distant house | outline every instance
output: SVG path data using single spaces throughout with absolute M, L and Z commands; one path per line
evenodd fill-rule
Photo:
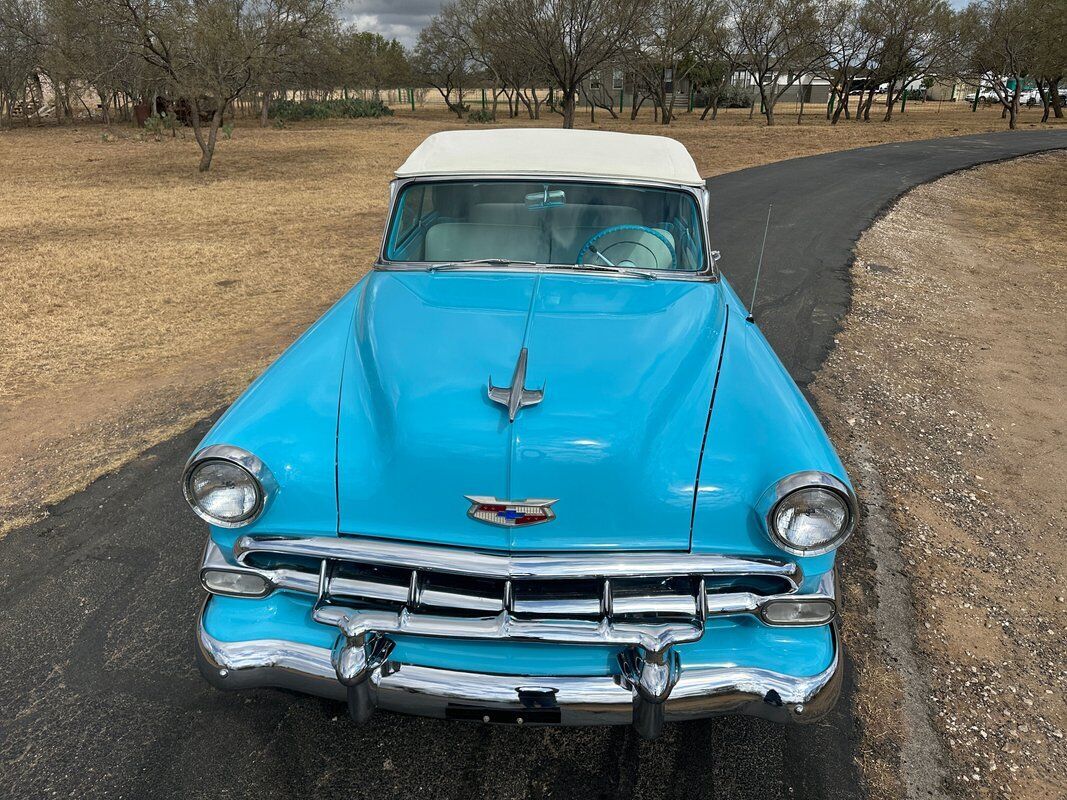
M 583 84 L 578 104 L 588 106 L 591 100 L 598 105 L 610 107 L 614 109 L 629 108 L 633 102 L 634 90 L 634 75 L 622 66 L 609 66 L 590 74 Z M 700 87 L 686 75 L 676 77 L 673 69 L 664 69 L 663 80 L 664 88 L 674 109 L 688 109 L 691 103 L 696 108 L 703 108 L 707 100 Z M 778 101 L 784 103 L 798 103 L 802 97 L 805 104 L 825 104 L 829 102 L 830 86 L 828 81 L 810 74 L 799 76 L 784 92 Z M 740 70 L 731 75 L 730 85 L 736 89 L 749 90 L 757 104 L 759 95 L 754 80 L 747 72 Z M 779 80 L 781 86 L 789 80 L 785 76 Z

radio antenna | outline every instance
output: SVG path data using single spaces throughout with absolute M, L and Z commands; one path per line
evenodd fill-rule
M 764 255 L 771 217 L 773 205 L 769 203 L 764 234 L 762 242 L 752 294 L 752 298 L 749 307 L 749 313 L 746 319 L 749 323 L 754 321 L 754 307 Z

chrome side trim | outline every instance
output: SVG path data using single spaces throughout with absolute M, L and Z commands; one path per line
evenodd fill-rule
M 732 557 L 715 554 L 628 551 L 618 552 L 535 554 L 509 554 L 470 549 L 348 536 L 342 537 L 241 536 L 234 545 L 235 560 L 241 566 L 252 553 L 269 553 L 351 561 L 382 566 L 401 566 L 411 569 L 435 571 L 465 576 L 504 579 L 539 579 L 651 577 L 669 577 L 681 575 L 757 575 L 782 577 L 799 586 L 803 578 L 798 564 L 773 559 Z
M 189 458 L 184 468 L 181 481 L 184 496 L 194 513 L 211 525 L 224 528 L 235 528 L 247 526 L 260 516 L 277 490 L 277 482 L 270 470 L 263 461 L 252 453 L 242 448 L 230 445 L 218 444 L 202 448 Z M 191 492 L 190 481 L 194 468 L 203 462 L 215 460 L 228 462 L 237 465 L 254 478 L 257 488 L 257 502 L 252 512 L 243 519 L 231 522 L 217 519 L 204 513 L 195 502 Z
M 450 706 L 460 705 L 486 710 L 522 711 L 521 695 L 534 692 L 550 697 L 560 711 L 560 725 L 631 724 L 634 720 L 634 690 L 621 675 L 591 676 L 515 676 L 456 671 L 387 661 L 368 676 L 378 708 L 401 713 L 444 718 Z M 831 625 L 834 653 L 829 667 L 814 676 L 799 677 L 756 668 L 728 667 L 708 669 L 687 669 L 680 664 L 675 685 L 662 705 L 664 720 L 681 721 L 726 714 L 746 714 L 783 722 L 814 722 L 836 703 L 842 675 L 841 649 L 835 626 Z M 338 680 L 329 649 L 274 639 L 222 643 L 206 632 L 202 615 L 197 630 L 197 661 L 202 674 L 215 688 L 235 690 L 262 687 L 285 688 L 342 701 L 347 698 L 347 689 Z

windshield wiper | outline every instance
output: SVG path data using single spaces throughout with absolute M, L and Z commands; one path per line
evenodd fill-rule
M 430 266 L 428 271 L 433 272 L 445 270 L 450 270 L 461 269 L 472 266 L 508 266 L 512 265 L 529 266 L 536 266 L 538 262 L 507 259 L 503 258 L 480 258 L 437 264 Z
M 649 280 L 656 280 L 657 276 L 651 272 L 627 267 L 617 266 L 610 266 L 595 264 L 576 264 L 572 266 L 576 269 L 607 272 L 619 274 L 631 275 L 645 278 Z

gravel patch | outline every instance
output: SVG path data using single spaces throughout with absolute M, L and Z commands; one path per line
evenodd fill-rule
M 1054 153 L 962 172 L 910 193 L 861 238 L 853 267 L 854 302 L 834 351 L 812 389 L 860 483 L 867 467 L 873 469 L 888 501 L 874 521 L 896 535 L 901 571 L 898 576 L 909 591 L 895 598 L 876 577 L 876 602 L 912 605 L 885 613 L 914 615 L 913 642 L 898 630 L 881 628 L 850 642 L 864 656 L 889 646 L 906 654 L 889 665 L 906 700 L 881 721 L 864 712 L 865 735 L 895 735 L 908 796 L 918 796 L 909 759 L 929 748 L 927 768 L 938 763 L 938 743 L 924 743 L 925 726 L 909 719 L 909 690 L 926 710 L 947 754 L 930 790 L 981 798 L 1046 798 L 1067 796 L 1067 707 L 1063 696 L 1067 683 L 1067 560 L 1063 553 L 1067 459 L 1065 451 L 1067 372 L 1067 249 L 1062 242 L 1067 196 L 1063 183 L 1067 154 Z

